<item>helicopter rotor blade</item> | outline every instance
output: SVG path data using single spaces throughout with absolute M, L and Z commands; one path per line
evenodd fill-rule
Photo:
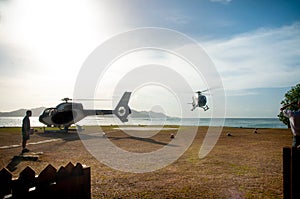
M 196 93 L 200 93 L 198 92 L 202 93 L 207 92 L 213 90 L 219 89 L 219 87 L 212 87 L 201 91 L 200 90 L 195 92 Z
M 83 99 L 82 97 L 82 99 L 76 98 L 72 99 L 72 98 L 65 97 L 65 98 L 60 99 L 63 101 L 67 101 L 65 102 L 70 101 L 112 101 L 112 99 L 91 99 L 87 98 Z
M 206 92 L 210 90 L 213 90 L 211 89 L 207 89 L 200 92 Z
M 81 101 L 110 101 L 113 99 L 74 99 L 72 100 Z

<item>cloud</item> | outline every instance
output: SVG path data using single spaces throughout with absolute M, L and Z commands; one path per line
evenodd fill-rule
M 226 89 L 246 89 L 253 88 L 276 87 L 287 87 L 295 84 L 299 81 L 300 67 L 300 62 L 299 58 L 300 54 L 300 23 L 293 23 L 295 24 L 274 29 L 269 29 L 263 28 L 236 36 L 229 39 L 204 41 L 203 44 L 207 52 L 215 64 L 223 80 L 224 85 Z

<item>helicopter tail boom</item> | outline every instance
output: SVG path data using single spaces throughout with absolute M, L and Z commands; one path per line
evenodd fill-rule
M 125 92 L 120 100 L 118 104 L 114 110 L 84 110 L 84 112 L 85 116 L 94 115 L 103 115 L 114 114 L 123 122 L 127 122 L 128 120 L 127 118 L 130 113 L 131 115 L 131 110 L 128 105 L 131 94 L 131 92 Z
M 98 115 L 102 115 L 113 114 L 113 111 L 111 110 L 84 110 L 84 112 L 85 116 Z

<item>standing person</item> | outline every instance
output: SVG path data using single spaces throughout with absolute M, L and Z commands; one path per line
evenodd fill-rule
M 282 108 L 279 110 L 283 112 L 284 116 L 288 117 L 290 122 L 291 129 L 293 136 L 293 140 L 292 147 L 300 147 L 300 99 L 298 99 L 298 101 L 293 102 L 282 107 Z M 297 104 L 298 106 L 298 110 L 296 111 L 294 111 L 286 109 L 288 107 L 294 104 Z
M 30 122 L 29 118 L 32 114 L 31 110 L 27 110 L 26 112 L 26 116 L 24 118 L 22 122 L 22 153 L 29 152 L 29 151 L 26 147 L 27 140 L 30 138 Z

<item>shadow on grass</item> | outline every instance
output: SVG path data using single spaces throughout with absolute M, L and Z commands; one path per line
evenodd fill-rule
M 65 141 L 85 140 L 92 139 L 99 139 L 99 136 L 97 135 L 92 135 L 84 134 L 84 136 L 82 137 L 78 134 L 80 134 L 80 131 L 72 130 L 71 132 L 65 133 L 67 132 L 53 131 L 49 131 L 48 129 L 48 131 L 44 133 L 40 133 L 39 136 L 43 137 L 52 138 L 59 138 Z M 124 140 L 128 139 L 155 144 L 165 146 L 167 145 L 172 146 L 176 146 L 169 143 L 158 141 L 154 139 L 150 138 L 143 138 L 131 136 L 120 137 L 108 136 L 104 134 L 105 135 L 102 135 L 111 140 Z M 115 131 L 111 131 L 109 132 L 110 134 L 115 133 L 119 133 L 121 132 Z M 121 133 L 123 134 L 125 133 L 123 132 Z M 105 139 L 105 137 L 102 138 Z
M 26 161 L 38 161 L 38 156 L 34 155 L 26 155 L 21 153 L 20 155 L 14 156 L 7 166 L 5 167 L 11 172 L 12 172 L 16 170 L 18 165 L 21 163 L 19 162 Z
M 41 133 L 37 134 L 41 137 L 50 138 L 59 138 L 66 141 L 71 141 L 78 140 L 80 139 L 78 134 L 77 131 L 71 132 L 65 133 L 67 132 L 57 131 L 49 131 L 49 130 L 43 133 Z
M 172 146 L 176 146 L 168 143 L 157 141 L 153 139 L 149 138 L 143 138 L 130 136 L 128 137 L 108 137 L 109 139 L 114 140 L 130 139 L 139 141 L 146 142 L 159 145 L 163 145 L 163 146 L 167 145 Z

